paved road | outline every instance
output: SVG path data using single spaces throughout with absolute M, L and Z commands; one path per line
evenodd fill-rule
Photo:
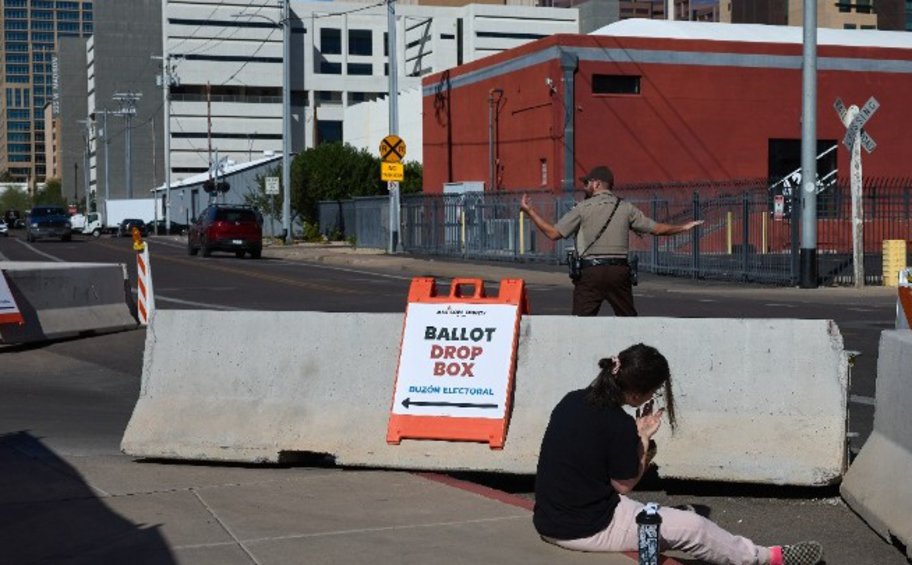
M 111 509 L 106 497 L 93 487 L 93 477 L 109 485 L 110 474 L 133 473 L 115 448 L 138 390 L 141 331 L 0 353 L 0 452 L 7 463 L 25 458 L 30 465 L 3 467 L 20 471 L 7 484 L 0 505 L 20 512 L 21 494 L 41 490 L 46 500 L 68 506 L 74 495 L 40 488 L 54 482 L 38 471 L 33 461 L 55 461 L 86 478 L 77 498 L 106 503 L 92 507 Z M 533 314 L 565 313 L 569 288 L 563 271 L 547 268 L 522 269 L 501 265 L 467 265 L 443 261 L 427 261 L 317 248 L 272 250 L 264 262 L 238 261 L 233 258 L 186 261 L 179 242 L 152 242 L 160 251 L 153 260 L 156 291 L 171 298 L 160 303 L 162 307 L 251 308 L 236 301 L 239 294 L 259 288 L 253 300 L 263 309 L 281 309 L 282 301 L 322 310 L 329 310 L 400 311 L 409 279 L 417 273 L 441 277 L 480 276 L 492 280 L 520 275 L 530 281 Z M 724 526 L 768 544 L 815 536 L 825 544 L 829 563 L 905 564 L 902 554 L 874 534 L 842 503 L 834 489 L 805 490 L 670 482 L 644 484 L 637 497 L 671 504 L 691 502 Z M 863 350 L 852 391 L 861 400 L 853 405 L 853 432 L 868 406 L 863 399 L 873 396 L 873 372 L 878 331 L 893 325 L 895 295 L 884 289 L 824 289 L 809 291 L 699 283 L 646 276 L 636 295 L 644 315 L 803 317 L 836 318 L 850 348 Z M 265 536 L 238 536 L 225 542 L 205 542 L 192 515 L 161 507 L 162 500 L 150 500 L 134 509 L 105 514 L 102 523 L 113 528 L 159 523 L 147 538 L 134 537 L 172 559 L 152 562 L 284 562 L 280 551 L 273 559 L 250 560 L 249 549 Z M 0 242 L 0 253 L 10 259 L 63 257 L 69 253 L 95 260 L 132 259 L 127 240 L 104 239 L 63 246 L 52 243 L 31 248 L 13 240 Z M 226 468 L 167 465 L 151 474 L 162 477 L 170 473 L 203 475 L 203 479 L 161 479 L 178 491 L 221 484 L 275 481 L 259 475 L 223 477 Z M 496 544 L 471 557 L 500 563 L 575 562 L 580 557 L 551 552 L 512 530 L 503 539 L 519 534 L 520 560 L 505 557 Z M 459 476 L 531 500 L 532 477 Z M 367 562 L 372 548 L 356 544 L 364 554 L 347 554 L 337 546 L 327 550 L 339 560 L 327 559 L 321 562 Z M 242 551 L 241 560 L 202 560 L 200 546 Z M 358 490 L 372 503 L 369 476 L 340 482 Z M 262 493 L 271 502 L 257 510 L 267 514 L 281 507 L 281 489 Z M 143 487 L 139 481 L 117 491 L 122 496 L 142 497 Z M 418 531 L 404 529 L 401 534 L 411 539 L 422 537 Z M 276 535 L 287 543 L 303 534 Z M 309 467 L 274 472 L 319 472 Z M 208 519 L 218 522 L 225 517 L 216 510 Z M 369 289 L 373 288 L 373 310 L 360 307 L 371 301 Z M 480 552 L 486 545 L 468 533 Z M 496 514 L 508 521 L 524 514 Z M 422 562 L 414 557 L 384 562 Z M 23 532 L 0 523 L 0 531 Z M 257 528 L 278 527 L 264 519 Z M 155 483 L 154 493 L 160 497 L 162 485 Z M 35 512 L 35 497 L 25 507 Z M 184 532 L 179 521 L 187 520 Z

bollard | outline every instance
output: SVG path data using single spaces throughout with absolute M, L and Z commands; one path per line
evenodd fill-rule
M 133 248 L 137 253 L 137 312 L 139 321 L 142 326 L 149 326 L 149 321 L 154 311 L 154 299 L 151 274 L 151 267 L 149 261 L 148 245 L 143 240 L 138 228 L 132 228 Z

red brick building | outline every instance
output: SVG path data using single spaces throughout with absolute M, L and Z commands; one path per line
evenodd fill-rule
M 423 79 L 424 188 L 427 193 L 440 193 L 447 182 L 484 181 L 486 190 L 569 189 L 584 172 L 601 162 L 612 166 L 619 184 L 780 177 L 800 166 L 802 29 L 798 27 L 625 20 L 588 35 L 556 35 Z M 841 142 L 846 131 L 832 106 L 837 98 L 860 107 L 873 95 L 881 105 L 865 129 L 878 145 L 873 154 L 863 154 L 865 177 L 909 177 L 912 170 L 912 33 L 821 29 L 818 33 L 818 71 L 817 126 L 819 151 L 839 145 L 817 164 L 821 176 L 835 168 L 839 177 L 848 176 L 849 153 Z

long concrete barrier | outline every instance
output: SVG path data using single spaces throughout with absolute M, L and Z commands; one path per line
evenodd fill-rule
M 6 276 L 11 292 L 24 319 L 24 324 L 0 324 L 0 342 L 7 344 L 36 342 L 82 335 L 91 332 L 103 332 L 137 327 L 137 322 L 131 311 L 126 269 L 123 264 L 28 262 L 1 262 L 0 267 Z
M 437 470 L 471 470 L 534 474 L 541 441 L 552 408 L 568 390 L 585 387 L 597 374 L 597 361 L 639 341 L 654 345 L 666 355 L 672 368 L 679 418 L 679 429 L 672 437 L 666 425 L 660 432 L 658 463 L 661 476 L 692 479 L 820 486 L 838 481 L 845 470 L 848 367 L 838 327 L 826 320 L 699 319 L 525 316 L 521 324 L 512 415 L 504 450 L 494 450 L 480 443 L 414 440 L 391 446 L 385 442 L 403 321 L 402 314 L 342 314 L 311 312 L 231 312 L 159 310 L 148 329 L 140 397 L 122 440 L 122 451 L 140 457 L 273 463 L 294 452 L 330 453 L 339 464 Z
M 912 558 L 912 488 L 910 480 L 912 465 L 912 391 L 909 380 L 912 375 L 912 330 L 884 331 L 880 340 L 877 371 L 874 427 L 873 431 L 849 469 L 841 486 L 841 494 L 848 504 L 880 535 L 890 542 L 894 537 L 906 546 L 906 556 Z

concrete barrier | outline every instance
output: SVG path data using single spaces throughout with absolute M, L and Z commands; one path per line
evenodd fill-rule
M 71 263 L 1 262 L 0 268 L 6 275 L 12 294 L 25 321 L 24 325 L 8 324 L 0 325 L 0 342 L 7 344 L 35 342 L 81 335 L 90 332 L 104 332 L 137 327 L 137 322 L 130 309 L 132 301 L 129 297 L 129 290 L 125 266 L 121 264 Z
M 907 557 L 912 558 L 912 487 L 909 479 L 912 466 L 912 390 L 909 379 L 912 374 L 912 330 L 896 331 L 884 331 L 881 335 L 878 357 L 874 430 L 849 469 L 841 486 L 841 494 L 848 504 L 880 535 L 890 542 L 894 538 L 905 545 Z
M 142 457 L 274 463 L 290 452 L 331 453 L 339 464 L 421 469 L 463 469 L 530 474 L 535 472 L 540 442 L 552 408 L 568 390 L 585 387 L 597 375 L 597 361 L 639 341 L 659 347 L 672 366 L 679 416 L 679 431 L 671 438 L 666 425 L 660 433 L 658 462 L 662 476 L 692 479 L 823 486 L 839 480 L 845 469 L 848 368 L 840 332 L 827 320 L 756 320 L 526 316 L 522 320 L 513 408 L 505 449 L 498 451 L 477 443 L 405 440 L 396 447 L 385 442 L 403 318 L 402 314 L 341 314 L 310 312 L 231 312 L 159 310 L 148 331 L 140 397 L 121 443 L 125 453 Z

